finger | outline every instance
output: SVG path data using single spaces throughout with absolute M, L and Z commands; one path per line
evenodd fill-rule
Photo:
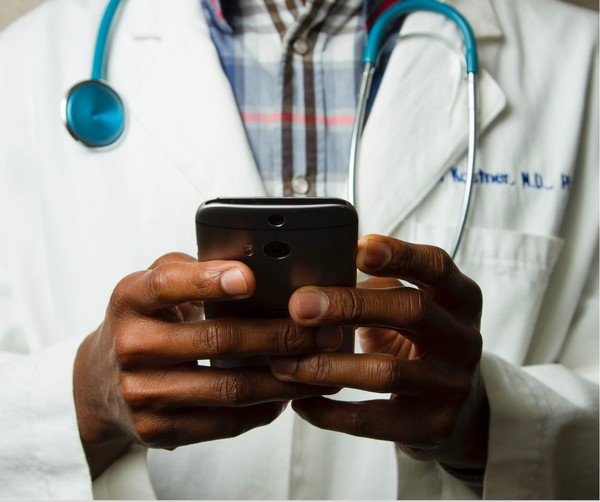
M 431 296 L 436 302 L 449 309 L 464 311 L 466 315 L 480 314 L 482 306 L 482 297 L 480 289 L 474 281 L 462 274 L 449 255 L 443 250 L 437 247 L 411 244 L 391 238 L 377 235 L 369 235 L 362 238 L 358 243 L 357 266 L 364 272 L 378 276 L 390 276 L 406 280 L 417 285 Z
M 119 361 L 124 369 L 134 369 L 142 366 L 159 367 L 169 366 L 190 360 L 221 359 L 259 355 L 279 355 L 302 354 L 338 350 L 344 337 L 340 327 L 309 328 L 297 325 L 289 319 L 236 318 L 218 318 L 193 323 L 174 323 L 151 320 L 128 327 L 127 333 L 118 338 L 116 350 Z
M 397 442 L 406 446 L 417 447 L 424 445 L 435 445 L 440 443 L 451 435 L 453 422 L 443 412 L 416 399 L 391 400 L 374 400 L 356 403 L 336 401 L 321 397 L 315 397 L 294 401 L 291 406 L 304 419 L 317 427 L 357 436 Z
M 424 363 L 417 360 L 411 361 L 401 360 L 387 354 L 378 354 L 360 355 L 337 353 L 333 354 L 318 354 L 300 357 L 272 358 L 270 365 L 272 372 L 277 378 L 287 382 L 294 382 L 335 387 L 348 387 L 373 392 L 415 396 L 426 394 L 441 388 L 445 389 L 444 394 L 449 397 L 453 392 L 454 385 L 459 391 L 458 382 L 440 382 L 438 372 L 424 370 Z
M 175 315 L 174 320 L 187 322 L 200 320 L 204 317 L 203 302 L 186 302 L 188 303 L 178 304 L 173 310 Z M 162 256 L 155 261 L 148 269 L 154 269 L 161 265 L 169 263 L 178 263 L 185 262 L 194 263 L 198 261 L 197 258 L 191 256 L 184 253 L 174 252 Z
M 149 314 L 187 302 L 222 299 L 237 299 L 251 295 L 255 287 L 254 277 L 250 269 L 242 263 L 229 261 L 191 262 L 164 262 L 149 270 L 130 275 L 120 282 L 113 293 L 112 304 L 125 311 L 133 311 L 143 314 Z
M 185 408 L 172 410 L 167 413 L 133 413 L 134 427 L 141 443 L 149 447 L 173 449 L 180 446 L 218 439 L 234 437 L 255 428 L 269 424 L 281 413 L 286 406 L 286 402 L 271 402 L 240 408 Z
M 401 330 L 403 335 L 422 349 L 447 349 L 452 345 L 456 345 L 456 350 L 463 350 L 465 344 L 473 343 L 473 338 L 480 338 L 475 328 L 469 329 L 463 327 L 454 319 L 450 313 L 435 303 L 419 289 L 403 287 L 371 290 L 363 289 L 332 287 L 328 288 L 304 287 L 294 292 L 289 303 L 289 312 L 294 321 L 301 325 L 312 326 L 346 325 L 389 328 Z
M 225 370 L 208 367 L 197 366 L 176 371 L 172 370 L 161 372 L 148 372 L 144 375 L 125 373 L 122 378 L 121 391 L 124 398 L 132 410 L 150 410 L 159 411 L 173 408 L 192 407 L 212 407 L 216 406 L 243 407 L 273 401 L 288 401 L 294 399 L 326 394 L 333 394 L 339 391 L 339 388 L 285 382 L 275 379 L 268 367 Z

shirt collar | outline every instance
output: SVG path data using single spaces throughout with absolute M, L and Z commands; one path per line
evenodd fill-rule
M 233 31 L 228 19 L 222 6 L 222 2 L 219 0 L 202 0 L 202 4 L 206 12 L 207 16 L 211 19 L 215 26 L 223 31 L 228 33 L 232 33 Z M 232 0 L 230 1 L 228 0 L 228 5 L 236 3 Z
M 441 0 L 456 7 L 467 19 L 471 25 L 477 38 L 497 38 L 502 36 L 502 30 L 491 0 Z M 235 0 L 227 0 L 227 3 L 220 0 L 202 0 L 203 4 L 207 8 L 215 23 L 218 27 L 227 32 L 231 32 L 232 30 L 227 18 L 227 11 L 232 7 L 224 7 L 236 4 Z M 368 24 L 369 24 L 388 7 L 398 0 L 366 0 L 364 3 L 364 14 Z
M 463 13 L 471 25 L 478 39 L 487 39 L 500 38 L 503 32 L 491 0 L 445 0 Z M 142 2 L 132 2 L 132 6 L 128 6 L 129 30 L 134 38 L 160 38 L 158 15 L 150 15 L 158 12 L 158 2 L 155 0 L 148 4 L 148 0 Z M 227 20 L 225 5 L 236 5 L 235 0 L 228 0 L 224 3 L 220 0 L 201 0 L 203 6 L 219 28 L 226 32 L 233 32 Z M 366 0 L 364 6 L 365 18 L 368 19 L 386 3 L 394 3 L 389 0 Z M 134 8 L 136 4 L 140 4 L 138 9 Z
M 227 0 L 227 3 L 220 0 L 201 0 L 204 6 L 211 18 L 214 24 L 221 29 L 227 32 L 232 32 L 231 20 L 228 16 L 235 11 L 235 7 L 238 2 L 234 0 Z M 376 15 L 384 10 L 388 6 L 398 0 L 365 0 L 363 10 L 365 18 Z M 310 2 L 313 0 L 307 0 Z

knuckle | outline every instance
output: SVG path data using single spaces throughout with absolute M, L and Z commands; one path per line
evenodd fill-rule
M 280 352 L 286 354 L 292 354 L 300 352 L 306 348 L 307 341 L 312 339 L 309 335 L 309 329 L 298 326 L 290 322 L 287 321 L 282 323 L 277 332 L 277 347 Z
M 466 369 L 446 368 L 439 373 L 438 378 L 444 379 L 444 389 L 441 401 L 448 407 L 461 407 L 467 403 L 472 395 L 477 382 L 477 374 L 470 368 Z
M 330 380 L 332 373 L 333 368 L 332 365 L 332 359 L 325 356 L 317 355 L 317 356 L 310 358 L 308 363 L 310 372 L 314 377 L 316 382 L 321 383 L 326 383 Z
M 174 445 L 179 433 L 179 425 L 176 419 L 171 420 L 160 417 L 160 416 L 147 413 L 136 413 L 134 420 L 135 429 L 139 439 L 145 446 L 153 448 L 162 448 Z
M 238 373 L 231 373 L 226 376 L 215 379 L 213 391 L 216 396 L 218 401 L 233 406 L 240 406 L 246 403 L 249 400 L 248 391 L 252 386 L 246 385 L 246 382 L 242 375 Z
M 141 337 L 136 336 L 131 332 L 116 332 L 114 343 L 116 361 L 119 367 L 123 370 L 133 368 L 143 357 L 145 350 L 144 345 L 141 341 Z
M 461 342 L 457 349 L 460 353 L 460 359 L 464 368 L 472 369 L 479 364 L 483 351 L 483 339 L 478 329 L 474 328 L 467 328 L 460 332 L 461 336 Z
M 117 314 L 117 316 L 129 310 L 130 298 L 130 292 L 133 280 L 140 274 L 136 273 L 125 277 L 118 282 L 112 292 L 109 303 L 110 309 Z
M 407 316 L 406 322 L 408 328 L 413 327 L 418 327 L 427 316 L 428 304 L 428 298 L 422 291 L 414 288 L 406 288 L 398 292 L 404 295 L 405 303 L 405 312 Z
M 452 375 L 451 384 L 447 386 L 446 396 L 446 400 L 461 405 L 467 401 L 470 395 L 472 387 L 472 376 L 462 372 L 460 374 Z
M 169 288 L 170 278 L 167 265 L 160 265 L 150 271 L 147 284 L 149 297 L 154 301 L 159 303 L 165 300 L 165 293 Z
M 371 377 L 372 381 L 376 382 L 376 387 L 384 391 L 394 392 L 400 386 L 402 379 L 402 366 L 397 359 L 390 359 L 386 360 L 378 360 L 374 362 L 371 368 Z
M 431 260 L 434 280 L 441 284 L 447 284 L 451 283 L 455 280 L 457 273 L 457 268 L 451 256 L 443 249 L 435 247 L 427 247 L 427 252 L 431 254 Z
M 355 410 L 351 412 L 350 417 L 350 421 L 352 433 L 357 436 L 363 437 L 367 437 L 371 435 L 370 432 L 371 428 L 370 425 L 370 421 L 367 415 L 360 411 Z
M 134 412 L 132 415 L 133 424 L 137 435 L 140 440 L 143 444 L 148 445 L 156 440 L 157 429 L 156 428 L 154 422 L 146 413 Z
M 148 393 L 139 377 L 134 375 L 125 373 L 120 375 L 120 383 L 121 395 L 131 410 L 137 410 L 146 408 L 151 399 L 148 395 Z
M 196 333 L 196 339 L 195 343 L 198 349 L 201 353 L 205 353 L 209 355 L 228 356 L 233 352 L 233 324 L 225 320 L 211 320 L 201 324 L 200 328 Z
M 451 439 L 455 432 L 458 415 L 454 408 L 446 408 L 439 411 L 429 419 L 428 434 L 432 443 L 439 444 L 443 444 Z
M 341 302 L 342 311 L 342 315 L 345 320 L 352 321 L 357 321 L 363 318 L 365 310 L 365 304 L 363 295 L 359 291 L 359 290 L 351 288 L 347 290 L 346 300 Z

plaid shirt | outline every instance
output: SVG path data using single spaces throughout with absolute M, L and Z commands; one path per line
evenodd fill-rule
M 211 35 L 232 88 L 256 162 L 268 194 L 273 196 L 292 195 L 346 196 L 350 140 L 355 111 L 362 64 L 361 59 L 365 38 L 365 21 L 386 7 L 389 1 L 338 0 L 307 0 L 306 5 L 300 0 L 254 0 L 232 1 L 202 0 Z

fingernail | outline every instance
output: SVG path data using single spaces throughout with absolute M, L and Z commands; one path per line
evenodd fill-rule
M 389 262 L 391 255 L 389 247 L 377 240 L 369 239 L 366 246 L 365 250 L 364 263 L 367 268 L 379 268 L 385 266 Z
M 271 358 L 270 365 L 272 370 L 277 373 L 286 374 L 293 374 L 296 370 L 298 362 L 296 358 L 291 358 L 287 357 L 285 358 Z
M 236 268 L 233 268 L 226 271 L 221 275 L 220 279 L 220 283 L 222 288 L 224 292 L 230 295 L 245 295 L 248 291 L 248 287 L 244 276 L 240 270 Z
M 302 319 L 318 319 L 327 312 L 329 305 L 329 300 L 328 296 L 320 292 L 302 292 L 298 294 L 297 303 L 297 308 L 298 316 Z
M 317 330 L 316 339 L 316 344 L 319 349 L 337 349 L 341 343 L 342 334 L 339 328 L 333 327 L 322 327 Z

